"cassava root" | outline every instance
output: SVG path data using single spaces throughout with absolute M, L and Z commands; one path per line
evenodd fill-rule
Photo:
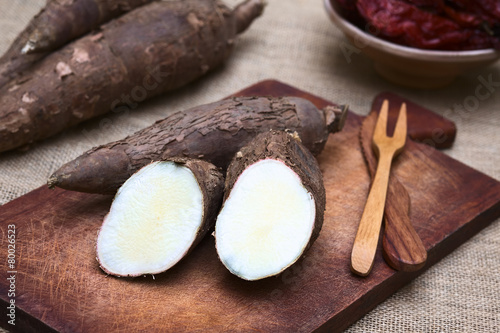
M 49 188 L 56 186 L 66 189 L 85 192 L 106 194 L 113 193 L 136 171 L 150 162 L 177 156 L 204 159 L 225 170 L 235 153 L 256 136 L 271 129 L 296 131 L 307 148 L 316 155 L 322 151 L 330 133 L 337 132 L 342 128 L 347 109 L 330 106 L 320 111 L 310 101 L 296 97 L 241 97 L 228 99 L 175 113 L 124 139 L 106 144 L 92 149 L 76 159 L 65 164 L 52 175 L 48 181 Z
M 53 51 L 97 28 L 102 24 L 135 8 L 156 0 L 72 0 L 68 1 L 48 0 L 44 8 L 29 22 L 27 26 L 17 37 L 6 52 L 0 59 L 0 87 L 21 74 L 28 69 L 35 63 Z
M 232 50 L 238 29 L 246 28 L 263 10 L 263 0 L 246 0 L 232 11 L 217 0 L 156 1 L 140 7 L 102 26 L 99 31 L 83 37 L 50 54 L 25 73 L 11 81 L 0 90 L 0 152 L 20 147 L 56 134 L 87 119 L 126 107 L 121 98 L 124 94 L 136 95 L 141 101 L 180 87 L 198 78 L 223 63 Z
M 296 262 L 317 238 L 322 227 L 326 202 L 322 174 L 314 157 L 295 135 L 281 131 L 269 131 L 258 136 L 238 152 L 228 168 L 226 176 L 224 200 L 223 206 L 217 218 L 215 229 L 216 246 L 219 257 L 228 270 L 239 277 L 248 280 L 257 280 L 279 274 Z
M 119 276 L 135 276 L 160 273 L 170 268 L 187 255 L 212 228 L 221 203 L 223 192 L 223 176 L 216 167 L 205 161 L 178 158 L 167 161 L 154 162 L 142 168 L 128 179 L 118 191 L 100 230 L 96 247 L 98 260 L 102 269 L 109 274 Z

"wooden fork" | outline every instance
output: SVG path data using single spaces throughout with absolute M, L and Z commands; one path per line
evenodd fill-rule
M 376 171 L 362 216 L 354 242 L 351 257 L 351 270 L 356 274 L 363 276 L 367 276 L 370 272 L 372 268 L 377 247 L 383 216 L 392 159 L 401 152 L 405 144 L 407 135 L 406 105 L 404 102 L 401 106 L 393 136 L 388 138 L 387 133 L 388 105 L 388 100 L 384 100 L 377 121 L 372 141 L 372 145 L 375 153 L 378 157 L 378 163 Z

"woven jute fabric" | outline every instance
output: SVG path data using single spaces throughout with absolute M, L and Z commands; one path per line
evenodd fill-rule
M 186 87 L 139 105 L 127 115 L 113 114 L 97 120 L 89 121 L 33 146 L 26 151 L 16 151 L 0 154 L 0 204 L 4 204 L 44 184 L 48 178 L 58 167 L 96 145 L 119 139 L 173 112 L 220 99 L 261 80 L 273 78 L 338 103 L 347 103 L 357 113 L 366 115 L 375 95 L 382 91 L 393 91 L 453 120 L 457 125 L 458 133 L 454 146 L 444 153 L 496 179 L 500 180 L 500 63 L 464 74 L 447 87 L 436 90 L 418 90 L 405 88 L 389 83 L 376 74 L 371 60 L 358 52 L 346 57 L 341 48 L 347 41 L 342 34 L 329 20 L 321 0 L 269 0 L 264 14 L 239 38 L 231 58 L 224 67 Z M 349 332 L 500 332 L 500 224 L 497 220 L 415 280 L 382 303 L 349 328 Z M 17 34 L 44 4 L 45 0 L 0 0 L 0 52 L 4 52 Z M 486 88 L 491 93 L 485 98 L 475 98 L 479 87 L 487 80 L 497 83 Z M 238 1 L 231 0 L 228 4 L 233 7 Z

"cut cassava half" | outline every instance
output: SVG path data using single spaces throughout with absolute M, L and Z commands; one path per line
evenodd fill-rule
M 246 280 L 257 280 L 278 274 L 295 263 L 318 236 L 323 222 L 325 206 L 325 191 L 321 172 L 315 158 L 299 141 L 298 137 L 282 131 L 272 131 L 260 135 L 238 153 L 231 163 L 227 171 L 224 200 L 223 206 L 217 218 L 215 230 L 217 252 L 223 264 L 234 274 Z
M 211 164 L 204 161 L 188 159 L 173 159 L 175 160 L 154 162 L 142 168 L 125 182 L 116 195 L 99 233 L 97 243 L 97 258 L 102 269 L 109 274 L 120 276 L 136 276 L 163 272 L 174 265 L 193 249 L 212 227 L 222 200 L 223 188 L 223 175 Z
M 174 113 L 150 126 L 139 131 L 129 137 L 94 148 L 59 168 L 48 180 L 49 187 L 57 186 L 65 189 L 92 193 L 113 194 L 127 178 L 143 166 L 153 161 L 167 159 L 174 156 L 182 156 L 206 160 L 225 170 L 236 152 L 258 135 L 271 129 L 297 131 L 304 145 L 315 155 L 321 152 L 330 134 L 341 130 L 346 116 L 346 108 L 328 106 L 320 111 L 308 100 L 296 97 L 238 97 L 198 106 Z

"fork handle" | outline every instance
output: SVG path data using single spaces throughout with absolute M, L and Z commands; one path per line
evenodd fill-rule
M 380 151 L 380 155 L 376 171 L 355 238 L 351 255 L 351 270 L 356 274 L 363 276 L 367 276 L 370 272 L 372 268 L 379 238 L 387 192 L 390 169 L 394 152 L 386 151 Z

